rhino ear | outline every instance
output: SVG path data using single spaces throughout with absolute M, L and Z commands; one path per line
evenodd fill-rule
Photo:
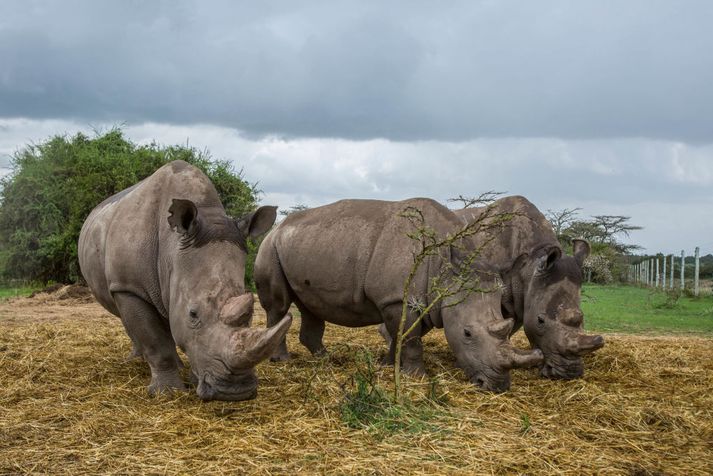
M 169 213 L 168 222 L 172 229 L 181 234 L 185 234 L 193 231 L 197 225 L 197 208 L 193 201 L 181 199 L 173 199 L 168 211 Z
M 560 246 L 551 246 L 545 249 L 545 254 L 539 259 L 538 266 L 538 272 L 544 272 L 550 270 L 554 265 L 557 260 L 561 257 L 562 253 Z
M 578 239 L 573 239 L 573 249 L 574 257 L 577 263 L 582 268 L 585 260 L 589 256 L 591 249 L 589 244 L 586 240 Z
M 277 206 L 262 206 L 253 212 L 236 219 L 237 226 L 244 236 L 255 238 L 269 231 L 276 219 L 277 213 Z

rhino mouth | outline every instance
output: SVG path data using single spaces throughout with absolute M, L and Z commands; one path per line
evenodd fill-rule
M 254 399 L 257 395 L 257 391 L 258 381 L 254 374 L 236 375 L 232 375 L 226 378 L 216 377 L 209 374 L 205 374 L 199 378 L 196 390 L 197 395 L 204 401 L 218 400 L 225 401 L 238 401 Z
M 580 378 L 584 375 L 584 366 L 582 358 L 571 359 L 560 357 L 550 357 L 545 359 L 544 363 L 540 369 L 540 373 L 544 378 L 569 380 Z
M 484 371 L 478 371 L 472 373 L 469 377 L 470 382 L 480 389 L 485 391 L 497 393 L 502 393 L 509 390 L 511 382 L 509 373 L 503 377 L 490 375 Z

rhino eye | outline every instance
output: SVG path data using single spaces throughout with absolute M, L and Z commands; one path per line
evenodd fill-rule
M 192 319 L 196 320 L 198 316 L 197 311 L 196 311 L 192 309 L 192 310 L 189 311 L 189 315 L 191 318 Z
M 470 331 L 471 330 L 465 329 L 464 328 L 464 333 L 465 337 L 471 337 L 472 335 Z
M 539 325 L 543 325 L 545 322 L 544 318 L 540 315 L 538 316 L 537 317 L 537 321 Z

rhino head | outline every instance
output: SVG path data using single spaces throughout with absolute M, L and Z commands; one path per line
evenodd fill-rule
M 228 217 L 222 207 L 198 208 L 192 201 L 174 199 L 169 211 L 169 224 L 180 236 L 170 269 L 169 317 L 170 329 L 176 343 L 188 356 L 193 376 L 197 383 L 197 395 L 204 400 L 242 400 L 255 398 L 257 390 L 257 380 L 254 370 L 256 364 L 270 355 L 285 335 L 291 323 L 291 316 L 287 316 L 270 329 L 250 328 L 254 304 L 253 295 L 245 291 L 244 276 L 246 257 L 246 238 L 259 236 L 269 230 L 276 218 L 276 207 L 262 207 L 236 221 Z
M 514 368 L 527 368 L 542 364 L 543 356 L 541 350 L 523 350 L 514 348 L 508 340 L 514 325 L 514 319 L 504 319 L 499 312 L 501 296 L 500 292 L 494 291 L 486 293 L 472 293 L 456 306 L 444 306 L 441 311 L 442 322 L 446 338 L 455 355 L 458 366 L 462 368 L 470 381 L 482 389 L 499 393 L 510 389 L 510 370 Z
M 585 240 L 573 240 L 574 256 L 563 255 L 560 247 L 555 245 L 548 246 L 535 252 L 534 256 L 524 255 L 517 259 L 514 269 L 522 276 L 519 286 L 523 286 L 523 320 L 524 330 L 533 347 L 541 350 L 544 355 L 544 361 L 541 367 L 541 375 L 550 378 L 572 379 L 581 377 L 584 372 L 582 356 L 601 348 L 604 344 L 603 336 L 585 335 L 583 327 L 583 313 L 580 307 L 580 293 L 582 282 L 582 264 L 590 252 L 590 245 Z

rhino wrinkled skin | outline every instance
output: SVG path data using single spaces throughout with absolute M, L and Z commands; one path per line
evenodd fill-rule
M 175 161 L 160 168 L 150 177 L 102 202 L 89 215 L 81 230 L 78 247 L 80 265 L 83 276 L 99 303 L 110 312 L 120 317 L 133 345 L 132 355 L 143 357 L 151 369 L 150 393 L 185 388 L 179 372 L 182 363 L 176 351 L 176 345 L 188 355 L 198 396 L 205 400 L 242 400 L 256 397 L 257 381 L 253 367 L 272 353 L 289 328 L 292 318 L 278 319 L 271 329 L 249 328 L 254 304 L 252 294 L 245 292 L 244 277 L 247 238 L 261 235 L 271 228 L 276 216 L 276 207 L 263 207 L 237 220 L 228 217 L 211 182 L 200 170 L 182 161 Z
M 583 240 L 573 240 L 574 257 L 565 255 L 548 219 L 530 202 L 522 196 L 510 196 L 494 201 L 490 213 L 504 213 L 513 214 L 512 218 L 501 227 L 495 239 L 484 250 L 483 258 L 498 269 L 505 286 L 502 299 L 503 317 L 515 319 L 514 332 L 522 326 L 533 348 L 540 349 L 545 357 L 540 371 L 544 377 L 568 379 L 582 377 L 584 370 L 582 356 L 604 346 L 604 337 L 587 335 L 583 331 L 583 314 L 580 307 L 580 293 L 582 282 L 582 265 L 590 251 L 589 244 Z M 461 209 L 454 212 L 466 222 L 477 219 L 488 207 Z
M 322 340 L 326 321 L 351 328 L 384 323 L 390 335 L 396 335 L 401 314 L 404 284 L 413 262 L 413 253 L 417 245 L 405 234 L 413 230 L 407 219 L 398 215 L 409 205 L 421 210 L 428 225 L 442 235 L 454 233 L 464 225 L 454 213 L 433 200 L 420 198 L 396 202 L 369 200 L 343 200 L 336 203 L 291 214 L 267 235 L 258 252 L 255 267 L 255 280 L 260 300 L 267 313 L 269 325 L 274 325 L 294 301 L 301 313 L 300 342 L 314 354 L 325 352 Z M 421 335 L 433 327 L 442 327 L 459 365 L 474 384 L 488 390 L 503 391 L 510 387 L 509 369 L 516 367 L 540 365 L 542 358 L 540 351 L 524 351 L 512 348 L 508 339 L 514 321 L 502 318 L 499 291 L 487 293 L 472 293 L 456 306 L 436 306 L 404 345 L 402 360 L 404 370 L 414 374 L 424 374 Z M 431 257 L 414 280 L 413 295 L 424 302 L 429 278 L 435 275 L 443 264 L 438 257 Z M 271 359 L 286 360 L 289 356 L 284 338 Z M 395 347 L 392 343 L 387 360 L 393 363 Z M 447 259 L 458 259 L 455 250 L 447 250 Z

